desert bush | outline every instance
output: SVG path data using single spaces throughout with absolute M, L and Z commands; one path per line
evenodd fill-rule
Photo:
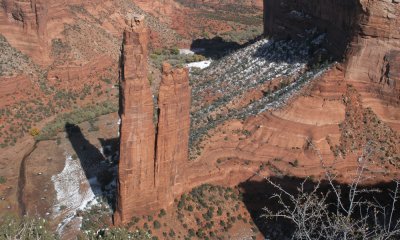
M 155 229 L 159 229 L 161 226 L 160 222 L 156 220 L 153 222 L 153 225 Z
M 2 184 L 6 183 L 7 179 L 3 176 L 0 176 L 0 184 Z
M 118 111 L 118 104 L 108 101 L 106 101 L 99 104 L 91 105 L 85 106 L 87 107 L 80 108 L 69 113 L 62 114 L 58 116 L 51 122 L 46 125 L 42 130 L 40 134 L 36 136 L 36 140 L 45 140 L 53 138 L 59 131 L 64 131 L 66 123 L 73 124 L 78 124 L 91 119 L 94 119 L 102 115 Z
M 30 128 L 29 134 L 34 137 L 38 136 L 40 134 L 40 130 L 37 128 L 32 128 L 31 130 Z
M 400 239 L 400 226 L 399 209 L 395 209 L 399 199 L 400 181 L 395 181 L 395 186 L 393 190 L 389 190 L 388 198 L 391 202 L 388 204 L 380 200 L 384 198 L 382 189 L 362 187 L 363 181 L 370 177 L 366 176 L 368 160 L 371 151 L 366 147 L 363 154 L 358 161 L 359 164 L 356 175 L 349 185 L 339 185 L 335 180 L 337 176 L 333 173 L 332 166 L 327 167 L 318 151 L 314 147 L 310 141 L 310 145 L 317 153 L 325 172 L 325 181 L 328 186 L 328 190 L 324 189 L 322 179 L 313 186 L 311 191 L 307 191 L 305 186 L 309 179 L 305 179 L 295 193 L 291 193 L 270 179 L 264 178 L 278 191 L 273 196 L 280 208 L 278 209 L 264 208 L 265 214 L 262 216 L 270 220 L 277 219 L 283 219 L 288 220 L 294 225 L 294 233 L 291 239 L 327 239 L 331 240 L 342 239 Z
M 158 217 L 162 218 L 162 217 L 166 215 L 166 213 L 165 209 L 161 209 L 159 215 L 158 213 Z
M 29 218 L 27 217 L 20 219 L 10 216 L 8 216 L 0 220 L 0 239 L 25 240 L 51 240 L 58 239 L 57 236 L 49 231 L 46 220 L 41 218 Z

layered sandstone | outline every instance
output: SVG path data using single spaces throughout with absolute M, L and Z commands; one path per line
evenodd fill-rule
M 48 56 L 47 39 L 47 29 L 49 4 L 49 0 L 32 0 L 26 1 L 6 0 L 2 2 L 3 11 L 0 14 L 0 33 L 4 35 L 9 41 L 14 46 L 23 52 L 32 56 L 34 56 L 37 63 L 42 64 L 49 62 Z
M 389 180 L 397 175 L 399 163 L 400 120 L 398 83 L 400 74 L 399 69 L 399 15 L 400 5 L 397 1 L 299 0 L 265 0 L 265 34 L 273 38 L 305 40 L 308 34 L 323 35 L 324 39 L 321 43 L 333 57 L 342 62 L 334 67 L 318 78 L 307 88 L 302 90 L 302 94 L 292 99 L 285 107 L 250 117 L 246 121 L 233 120 L 223 123 L 216 129 L 208 133 L 212 136 L 203 141 L 201 155 L 193 162 L 188 164 L 186 175 L 181 178 L 187 190 L 204 182 L 235 185 L 242 181 L 259 179 L 258 174 L 261 167 L 265 169 L 261 175 L 290 175 L 300 177 L 319 177 L 325 173 L 321 165 L 321 157 L 326 164 L 335 166 L 340 181 L 349 181 L 356 172 L 359 157 L 367 146 L 373 150 L 368 167 L 370 171 L 375 173 L 373 181 Z M 181 193 L 186 190 L 182 187 Z
M 176 183 L 176 178 L 182 171 L 182 165 L 188 160 L 188 148 L 190 121 L 190 93 L 188 73 L 188 69 L 174 69 L 168 64 L 164 64 L 161 84 L 159 92 L 158 111 L 158 119 L 154 113 L 154 105 L 149 82 L 147 77 L 148 71 L 147 57 L 148 53 L 148 32 L 143 22 L 143 16 L 132 16 L 126 22 L 129 28 L 124 31 L 124 35 L 121 62 L 121 120 L 120 155 L 118 183 L 118 194 L 116 210 L 114 220 L 116 224 L 129 222 L 133 216 L 150 212 L 173 203 L 173 190 Z
M 164 65 L 162 82 L 160 87 L 158 125 L 155 148 L 156 152 L 154 163 L 154 188 L 159 205 L 152 205 L 157 207 L 172 202 L 173 198 L 193 187 L 206 183 L 215 183 L 233 185 L 254 177 L 260 166 L 267 166 L 267 174 L 282 174 L 302 177 L 319 176 L 324 172 L 321 167 L 320 156 L 329 164 L 333 163 L 342 174 L 342 180 L 350 179 L 352 173 L 357 167 L 357 157 L 361 152 L 366 139 L 378 146 L 395 159 L 398 153 L 394 145 L 379 145 L 381 135 L 390 136 L 390 141 L 396 143 L 400 140 L 398 135 L 400 116 L 389 109 L 399 109 L 396 100 L 398 88 L 398 39 L 397 30 L 391 31 L 397 23 L 399 6 L 396 2 L 376 1 L 371 2 L 330 0 L 318 1 L 273 1 L 266 1 L 266 34 L 274 37 L 303 39 L 308 33 L 325 34 L 325 40 L 322 44 L 335 58 L 347 60 L 316 79 L 316 83 L 306 89 L 304 94 L 291 101 L 286 107 L 257 115 L 244 121 L 233 120 L 224 123 L 208 133 L 212 136 L 203 142 L 201 155 L 193 162 L 187 162 L 187 135 L 189 131 L 189 117 L 190 97 L 188 93 L 187 72 L 183 70 L 171 70 L 170 65 Z M 356 108 L 352 108 L 345 99 L 358 98 Z M 382 165 L 389 169 L 393 167 L 394 162 L 380 160 Z M 357 141 L 350 141 L 349 132 L 358 134 Z M 370 125 L 377 118 L 384 120 L 374 127 Z M 376 48 L 378 54 L 372 53 L 372 45 Z M 369 129 L 374 129 L 370 135 L 365 134 Z M 374 113 L 366 108 L 379 109 Z M 379 160 L 380 152 L 374 159 Z M 394 15 L 389 16 L 387 9 Z M 132 196 L 131 205 L 135 202 Z M 359 117 L 365 119 L 361 123 Z M 372 56 L 369 60 L 366 56 Z
M 190 124 L 190 105 L 191 107 L 189 82 L 188 75 L 188 69 L 174 69 L 168 64 L 163 64 L 163 74 L 159 92 L 158 101 L 159 109 L 158 118 L 157 146 L 155 170 L 156 181 L 156 185 L 158 189 L 159 197 L 159 201 L 163 203 L 170 204 L 174 199 L 172 186 L 176 186 L 177 179 L 182 172 L 182 168 L 188 159 L 188 148 Z
M 374 98 L 378 98 L 390 105 L 396 105 L 400 104 L 400 97 L 398 71 L 399 67 L 400 35 L 400 4 L 396 1 L 390 1 L 376 0 L 372 1 L 360 0 L 307 0 L 297 1 L 265 0 L 265 32 L 266 36 L 281 37 L 302 38 L 312 29 L 326 35 L 326 40 L 322 43 L 330 52 L 330 54 L 340 60 L 345 59 L 345 79 L 355 85 L 364 98 L 363 102 L 369 107 L 375 108 L 376 111 L 381 111 Z
M 384 104 L 395 106 L 399 106 L 400 102 L 399 73 L 400 65 L 400 27 L 400 3 L 397 1 L 380 1 L 361 1 L 363 13 L 358 24 L 359 30 L 351 42 L 347 56 L 346 80 L 352 83 L 360 92 L 363 97 L 363 102 L 365 106 L 373 108 L 375 112 L 380 112 L 381 108 L 376 101 L 377 97 Z M 391 120 L 379 113 L 386 121 Z
M 129 221 L 135 212 L 147 209 L 154 203 L 150 200 L 155 200 L 154 171 L 155 128 L 153 120 L 154 116 L 153 111 L 154 107 L 153 100 L 147 75 L 148 71 L 147 54 L 148 56 L 148 32 L 143 22 L 130 22 L 130 26 L 124 31 L 122 55 L 121 60 L 121 107 L 120 152 L 119 172 L 118 183 L 118 195 L 115 219 L 116 223 Z

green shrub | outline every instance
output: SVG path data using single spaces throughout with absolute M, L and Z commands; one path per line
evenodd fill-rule
M 169 235 L 171 238 L 175 236 L 176 234 L 174 230 L 172 228 L 171 230 L 170 228 Z
M 7 179 L 3 176 L 0 176 L 0 184 L 2 184 L 6 183 Z
M 166 211 L 163 209 L 161 209 L 159 214 L 158 215 L 160 218 L 166 215 Z
M 161 226 L 160 222 L 156 220 L 153 222 L 153 225 L 155 229 L 159 229 Z
M 118 111 L 118 104 L 108 101 L 97 104 L 91 105 L 77 109 L 69 113 L 65 113 L 57 116 L 54 120 L 47 124 L 42 130 L 39 135 L 35 136 L 37 140 L 47 140 L 53 138 L 59 131 L 64 131 L 66 123 L 73 124 L 77 124 L 99 117 L 99 116 L 107 114 Z

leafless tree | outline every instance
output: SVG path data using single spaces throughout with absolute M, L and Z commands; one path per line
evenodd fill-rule
M 379 240 L 400 239 L 400 211 L 396 212 L 396 205 L 399 199 L 400 181 L 395 179 L 394 190 L 388 190 L 389 203 L 384 203 L 381 201 L 383 192 L 377 189 L 361 187 L 362 182 L 368 178 L 366 172 L 368 160 L 371 150 L 367 145 L 364 149 L 362 156 L 358 160 L 358 167 L 355 175 L 351 183 L 344 187 L 335 182 L 337 175 L 335 175 L 332 166 L 326 166 L 320 153 L 310 141 L 311 146 L 318 156 L 325 171 L 325 178 L 324 180 L 327 184 L 328 190 L 323 190 L 323 183 L 321 179 L 312 187 L 311 191 L 307 190 L 305 186 L 307 179 L 298 187 L 296 193 L 291 193 L 269 178 L 265 178 L 278 192 L 272 196 L 277 202 L 281 210 L 275 210 L 265 207 L 263 217 L 270 219 L 284 218 L 288 220 L 294 224 L 295 230 L 292 239 L 326 239 L 330 240 L 345 239 L 375 239 Z

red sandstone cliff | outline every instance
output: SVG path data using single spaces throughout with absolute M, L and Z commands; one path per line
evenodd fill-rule
M 166 205 L 170 204 L 174 200 L 173 189 L 180 174 L 182 174 L 183 168 L 188 160 L 188 147 L 190 124 L 190 109 L 191 105 L 190 96 L 189 77 L 187 69 L 174 69 L 168 64 L 163 64 L 163 74 L 159 92 L 158 102 L 159 108 L 159 117 L 157 137 L 156 170 L 155 168 L 156 186 L 158 187 L 159 201 Z
M 188 148 L 190 121 L 190 98 L 189 77 L 187 69 L 172 69 L 170 65 L 164 63 L 163 74 L 159 94 L 159 110 L 157 134 L 155 128 L 154 105 L 147 76 L 148 72 L 147 60 L 148 32 L 141 17 L 134 17 L 127 22 L 130 27 L 124 31 L 124 36 L 121 63 L 121 122 L 120 153 L 117 206 L 114 220 L 116 224 L 129 222 L 133 216 L 151 211 L 171 204 L 174 199 L 173 191 L 176 180 L 182 170 L 181 168 L 188 159 Z
M 214 131 L 210 131 L 211 137 L 203 141 L 201 155 L 194 161 L 187 164 L 185 175 L 179 179 L 182 187 L 177 189 L 176 196 L 200 184 L 211 183 L 235 185 L 243 181 L 258 178 L 254 173 L 260 169 L 260 165 L 268 168 L 263 175 L 281 175 L 303 177 L 318 177 L 325 172 L 321 165 L 321 156 L 328 165 L 332 164 L 338 172 L 340 181 L 349 181 L 357 169 L 358 159 L 367 142 L 372 146 L 371 162 L 368 167 L 373 172 L 383 172 L 373 175 L 373 181 L 389 180 L 398 173 L 400 154 L 399 144 L 400 140 L 399 81 L 399 33 L 400 5 L 397 1 L 301 0 L 265 0 L 265 34 L 271 37 L 278 38 L 306 39 L 306 31 L 312 29 L 326 34 L 326 41 L 322 43 L 340 63 L 318 78 L 285 106 L 247 119 L 245 121 L 235 120 L 224 122 Z M 248 134 L 238 137 L 235 132 L 246 131 Z M 308 138 L 318 152 L 309 147 Z
M 124 32 L 123 46 L 121 62 L 121 122 L 120 155 L 118 185 L 118 195 L 115 220 L 116 223 L 125 222 L 129 221 L 135 212 L 147 209 L 153 203 L 149 200 L 154 198 L 154 160 L 155 138 L 155 129 L 153 121 L 154 117 L 153 111 L 154 107 L 153 100 L 147 75 L 148 71 L 147 54 L 148 56 L 148 33 L 147 29 L 141 21 L 132 28 L 128 27 Z
M 399 58 L 400 45 L 399 41 L 400 37 L 400 4 L 396 1 L 390 1 L 376 0 L 372 1 L 360 0 L 306 0 L 296 1 L 264 0 L 265 10 L 264 18 L 266 35 L 276 37 L 284 37 L 301 38 L 305 36 L 305 31 L 314 28 L 328 36 L 324 44 L 331 54 L 339 59 L 345 59 L 346 64 L 345 75 L 346 79 L 354 84 L 358 85 L 362 95 L 378 94 L 380 98 L 393 104 L 400 104 L 400 92 L 398 78 L 399 61 L 395 61 Z
M 2 12 L 0 12 L 0 33 L 4 35 L 12 44 L 23 52 L 35 56 L 36 63 L 43 64 L 48 63 L 49 59 L 48 59 L 47 36 L 47 27 L 48 17 L 49 1 L 45 0 L 34 0 L 24 1 L 6 0 L 2 2 Z

